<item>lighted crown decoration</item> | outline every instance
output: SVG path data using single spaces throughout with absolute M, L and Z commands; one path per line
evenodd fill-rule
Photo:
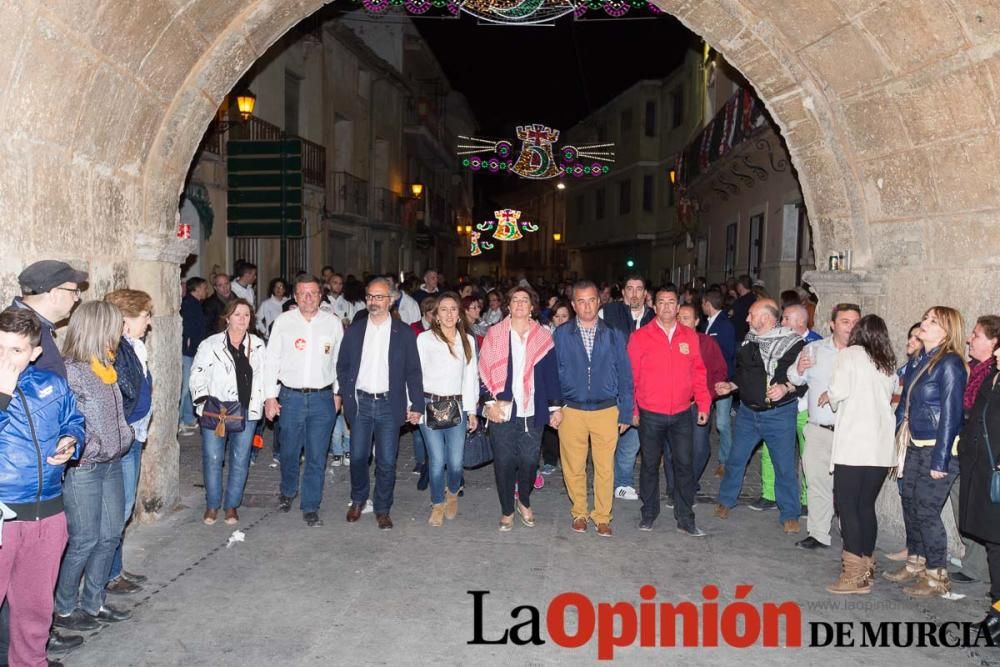
M 368 14 L 376 16 L 384 15 L 393 10 L 420 16 L 428 13 L 458 16 L 462 11 L 486 22 L 501 24 L 524 25 L 547 23 L 568 15 L 578 19 L 584 17 L 589 13 L 602 13 L 611 17 L 623 17 L 632 10 L 644 10 L 651 14 L 663 14 L 660 9 L 647 0 L 353 0 L 356 4 L 360 4 Z
M 554 145 L 559 137 L 559 131 L 542 124 L 516 126 L 517 139 L 521 142 L 520 152 L 515 160 L 513 156 L 513 142 L 459 135 L 458 155 L 462 158 L 462 166 L 475 172 L 484 171 L 491 173 L 509 172 L 528 179 L 542 180 L 566 175 L 575 177 L 598 176 L 608 173 L 615 156 L 613 143 L 606 143 L 577 146 L 565 145 L 558 149 L 557 156 Z
M 495 212 L 496 220 L 490 220 L 478 224 L 475 231 L 470 234 L 470 256 L 482 255 L 482 250 L 491 250 L 494 246 L 493 242 L 480 240 L 483 234 L 492 232 L 492 238 L 498 241 L 508 242 L 523 239 L 523 233 L 532 233 L 538 231 L 539 227 L 530 221 L 520 221 L 521 211 L 507 208 Z

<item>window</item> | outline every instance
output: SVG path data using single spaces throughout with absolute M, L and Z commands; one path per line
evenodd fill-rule
M 624 215 L 630 213 L 631 203 L 631 180 L 625 180 L 620 182 L 619 183 L 619 214 Z
M 300 91 L 302 78 L 290 70 L 285 70 L 284 120 L 285 130 L 289 135 L 297 135 L 299 131 L 300 101 Z
M 632 127 L 632 109 L 630 108 L 622 111 L 620 117 L 620 130 L 623 135 L 627 132 L 631 131 Z
M 750 217 L 749 239 L 748 266 L 747 272 L 753 279 L 760 278 L 762 247 L 763 219 L 763 214 L 758 214 Z
M 643 177 L 642 204 L 643 211 L 648 212 L 652 212 L 654 209 L 654 178 L 652 174 L 645 174 Z
M 595 218 L 599 220 L 603 219 L 605 214 L 605 191 L 603 187 L 595 191 Z
M 726 226 L 725 270 L 725 278 L 734 277 L 735 273 L 736 254 L 737 246 L 737 238 L 738 224 L 734 222 Z
M 672 127 L 676 128 L 682 125 L 684 118 L 684 94 L 683 87 L 681 85 L 671 93 L 672 117 Z
M 648 100 L 645 104 L 644 124 L 645 128 L 645 136 L 650 137 L 656 137 L 656 100 Z

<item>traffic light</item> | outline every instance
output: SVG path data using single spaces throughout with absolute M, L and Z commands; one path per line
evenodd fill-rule
M 630 258 L 627 258 L 625 262 L 625 266 L 629 269 L 630 269 L 634 268 L 636 263 L 635 263 L 634 259 Z

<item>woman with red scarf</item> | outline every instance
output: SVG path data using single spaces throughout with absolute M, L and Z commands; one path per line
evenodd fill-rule
M 556 428 L 559 418 L 549 416 L 561 406 L 558 374 L 551 333 L 532 319 L 532 313 L 538 309 L 538 295 L 528 287 L 517 286 L 507 294 L 511 314 L 490 328 L 484 338 L 479 360 L 480 377 L 485 391 L 485 413 L 494 454 L 494 467 L 502 515 L 499 525 L 501 533 L 512 530 L 515 509 L 526 527 L 533 527 L 535 523 L 530 497 L 537 469 L 543 427 L 551 421 Z M 515 503 L 515 484 L 519 495 Z

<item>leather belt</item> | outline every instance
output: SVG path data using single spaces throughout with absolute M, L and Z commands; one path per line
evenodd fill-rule
M 357 390 L 356 394 L 360 397 L 366 398 L 374 400 L 384 400 L 389 398 L 389 392 L 385 392 L 371 393 L 361 390 Z
M 427 392 L 424 392 L 424 397 L 436 402 L 438 401 L 453 400 L 460 400 L 463 398 L 462 395 L 438 395 Z
M 307 394 L 312 393 L 328 391 L 332 390 L 333 386 L 334 385 L 330 384 L 323 387 L 317 388 L 296 388 L 292 387 L 284 386 L 284 388 L 294 392 Z

